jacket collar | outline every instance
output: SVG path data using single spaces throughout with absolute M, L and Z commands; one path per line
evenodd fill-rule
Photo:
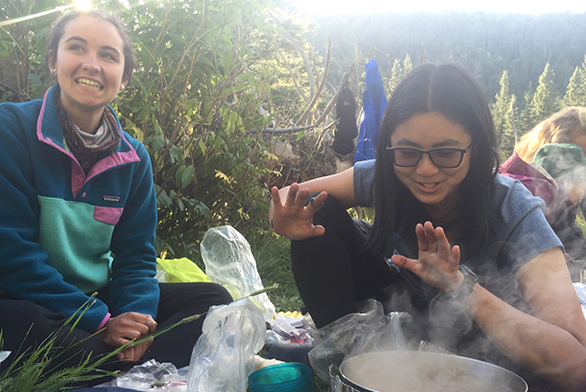
M 140 160 L 135 150 L 127 139 L 128 135 L 123 132 L 118 118 L 110 106 L 106 107 L 114 114 L 121 137 L 119 146 L 114 149 L 112 153 L 103 157 L 94 164 L 86 175 L 86 174 L 75 157 L 66 146 L 62 128 L 58 113 L 56 109 L 56 103 L 54 97 L 54 86 L 46 91 L 37 121 L 37 136 L 40 142 L 44 143 L 60 151 L 70 157 L 72 161 L 71 170 L 72 168 L 71 177 L 72 192 L 75 198 L 84 185 L 92 178 L 111 168 Z
M 37 122 L 37 136 L 40 141 L 53 147 L 63 152 L 77 162 L 77 161 L 66 145 L 58 113 L 56 109 L 56 104 L 54 96 L 54 86 L 46 91 L 40 112 Z M 121 135 L 121 142 L 119 146 L 115 148 L 113 153 L 109 156 L 120 164 L 130 162 L 139 161 L 138 155 L 127 139 L 127 135 L 123 132 L 118 118 L 109 105 L 106 109 L 111 111 L 116 119 L 118 130 Z M 98 160 L 97 166 L 100 162 Z

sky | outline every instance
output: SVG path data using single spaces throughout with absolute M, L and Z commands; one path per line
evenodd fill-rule
M 520 0 L 491 0 L 480 2 L 468 0 L 362 0 L 292 0 L 290 1 L 309 14 L 347 14 L 417 11 L 427 11 L 432 12 L 452 10 L 459 11 L 494 11 L 508 13 L 536 14 L 565 12 L 586 13 L 586 0 L 540 0 L 536 1 Z

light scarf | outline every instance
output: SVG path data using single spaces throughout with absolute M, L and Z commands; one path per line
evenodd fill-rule
M 60 99 L 60 94 L 61 90 L 59 85 L 55 85 L 54 92 L 57 105 L 57 110 L 63 130 L 63 133 L 67 147 L 78 161 L 84 170 L 88 169 L 96 163 L 100 154 L 105 151 L 112 150 L 118 147 L 120 143 L 121 133 L 119 130 L 118 123 L 114 115 L 108 107 L 104 107 L 104 111 L 102 117 L 102 126 L 106 136 L 97 138 L 98 144 L 94 144 L 90 142 L 90 138 L 84 138 L 81 130 L 76 125 L 72 123 L 70 117 L 62 106 Z

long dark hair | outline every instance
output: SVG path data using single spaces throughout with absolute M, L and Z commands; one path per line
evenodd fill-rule
M 481 250 L 486 246 L 490 230 L 490 218 L 489 211 L 494 179 L 499 162 L 496 144 L 494 125 L 488 104 L 479 85 L 473 76 L 458 64 L 447 63 L 442 65 L 426 64 L 414 68 L 396 88 L 386 107 L 379 135 L 375 173 L 376 212 L 372 235 L 369 242 L 377 251 L 384 252 L 390 233 L 397 232 L 405 239 L 412 249 L 416 250 L 415 225 L 426 220 L 433 222 L 426 209 L 396 177 L 391 159 L 386 149 L 397 126 L 418 113 L 437 112 L 462 126 L 472 137 L 471 160 L 469 172 L 459 187 L 457 209 L 450 216 L 449 222 L 441 224 L 447 230 L 454 228 L 458 236 L 457 240 L 466 243 L 466 247 L 462 249 L 462 258 Z
M 114 25 L 123 41 L 124 69 L 123 76 L 123 80 L 130 81 L 135 64 L 135 54 L 133 44 L 129 37 L 127 32 L 121 20 L 113 15 L 101 10 L 92 9 L 86 11 L 78 10 L 74 10 L 67 13 L 57 20 L 51 32 L 46 57 L 47 63 L 50 64 L 52 60 L 56 60 L 60 40 L 64 33 L 65 27 L 68 22 L 80 16 L 86 16 L 105 20 Z

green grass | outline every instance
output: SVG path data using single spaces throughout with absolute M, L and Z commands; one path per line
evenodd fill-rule
M 271 232 L 261 232 L 250 242 L 253 254 L 257 263 L 257 268 L 265 288 L 275 283 L 279 283 L 279 288 L 268 293 L 271 302 L 275 305 L 276 311 L 299 311 L 302 305 L 302 302 L 293 277 L 290 258 L 290 240 L 276 235 Z

